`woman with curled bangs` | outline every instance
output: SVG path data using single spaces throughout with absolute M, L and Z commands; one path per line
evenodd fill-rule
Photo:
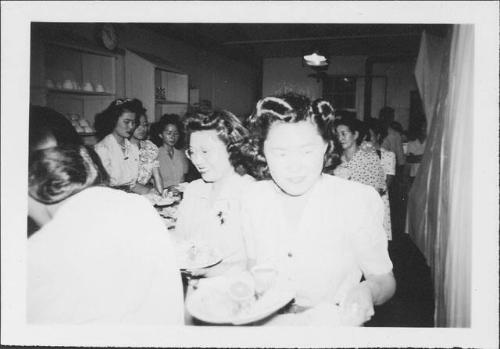
M 333 109 L 324 102 L 318 101 L 311 103 L 308 98 L 294 94 L 287 94 L 280 97 L 267 97 L 257 103 L 255 111 L 249 119 L 249 127 L 252 138 L 246 149 L 253 151 L 253 157 L 266 167 L 259 172 L 271 178 L 253 183 L 247 191 L 244 202 L 244 227 L 249 269 L 260 268 L 272 268 L 289 279 L 295 289 L 296 296 L 286 315 L 278 315 L 270 322 L 294 325 L 351 325 L 358 326 L 369 320 L 374 313 L 373 306 L 384 303 L 395 293 L 395 282 L 387 249 L 387 239 L 382 225 L 383 205 L 378 193 L 370 187 L 322 173 L 328 148 L 332 140 L 329 128 Z
M 239 119 L 229 111 L 220 110 L 207 114 L 197 114 L 190 117 L 185 121 L 188 146 L 186 154 L 202 177 L 190 183 L 186 186 L 183 199 L 179 207 L 175 234 L 179 239 L 196 241 L 207 245 L 215 249 L 225 260 L 216 267 L 211 269 L 208 276 L 219 274 L 235 268 L 244 269 L 245 257 L 241 226 L 241 198 L 243 191 L 253 180 L 249 175 L 241 175 L 235 170 L 243 161 L 240 150 L 240 146 L 247 138 L 248 132 Z
M 34 151 L 29 159 L 29 214 L 42 228 L 28 239 L 27 260 L 27 322 L 31 324 L 67 325 L 86 324 L 183 325 L 182 286 L 177 267 L 173 247 L 165 231 L 164 224 L 156 211 L 145 197 L 106 187 L 108 177 L 97 156 L 83 145 L 57 146 Z

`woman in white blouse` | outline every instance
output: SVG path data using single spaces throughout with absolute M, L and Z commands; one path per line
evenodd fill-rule
M 182 286 L 172 244 L 161 219 L 153 207 L 144 197 L 106 187 L 107 178 L 97 156 L 83 146 L 67 146 L 43 149 L 30 153 L 29 170 L 29 193 L 28 202 L 29 214 L 42 228 L 29 237 L 27 244 L 27 322 L 31 324 L 74 325 L 81 324 L 182 325 L 184 316 Z
M 129 141 L 136 127 L 139 123 L 139 119 L 145 112 L 141 102 L 136 99 L 117 99 L 110 104 L 104 111 L 96 115 L 95 127 L 99 141 L 94 148 L 100 158 L 102 163 L 110 178 L 110 185 L 114 187 L 118 187 L 141 194 L 147 194 L 151 189 L 137 182 L 139 171 L 139 150 L 137 146 Z
M 313 324 L 308 320 L 304 323 L 298 319 L 310 319 L 307 315 L 315 311 L 323 314 L 319 323 L 325 324 L 340 316 L 342 325 L 359 325 L 370 319 L 374 312 L 373 306 L 386 302 L 395 293 L 395 282 L 387 249 L 387 240 L 383 227 L 383 205 L 379 195 L 372 187 L 322 173 L 325 156 L 331 137 L 328 125 L 330 116 L 320 112 L 314 112 L 308 99 L 300 95 L 289 94 L 279 98 L 269 97 L 259 101 L 255 111 L 249 120 L 249 131 L 255 136 L 247 150 L 253 150 L 255 157 L 264 167 L 258 171 L 264 178 L 249 187 L 244 201 L 245 227 L 249 266 L 262 266 L 275 269 L 287 276 L 294 286 L 296 295 L 289 317 L 290 324 Z
M 216 249 L 224 261 L 218 266 L 209 271 L 208 276 L 222 273 L 230 269 L 244 269 L 246 261 L 241 222 L 241 197 L 246 187 L 254 180 L 250 176 L 238 174 L 235 169 L 242 161 L 239 147 L 247 136 L 247 131 L 236 116 L 228 111 L 216 111 L 208 115 L 200 114 L 191 117 L 185 121 L 188 143 L 187 155 L 203 178 L 190 182 L 185 189 L 183 199 L 179 207 L 175 233 L 178 238 L 189 239 L 206 244 Z

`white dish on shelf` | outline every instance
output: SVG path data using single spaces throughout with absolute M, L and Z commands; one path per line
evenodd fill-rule
M 68 79 L 66 80 L 65 80 L 62 86 L 65 89 L 72 90 L 74 89 L 74 85 L 72 81 Z
M 94 90 L 94 89 L 91 83 L 90 82 L 86 82 L 83 86 L 83 90 L 87 92 L 93 92 Z
M 104 88 L 102 84 L 97 84 L 95 90 L 97 92 L 101 93 L 105 92 Z

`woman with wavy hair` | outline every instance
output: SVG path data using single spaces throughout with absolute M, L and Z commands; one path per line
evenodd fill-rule
M 140 117 L 144 114 L 146 110 L 138 99 L 116 99 L 103 111 L 96 115 L 95 126 L 96 131 L 99 141 L 94 148 L 101 160 L 104 167 L 108 173 L 110 178 L 110 185 L 116 187 L 141 194 L 146 194 L 150 192 L 150 188 L 137 182 L 139 172 L 140 156 L 138 147 L 130 142 L 129 140 L 140 121 Z
M 184 197 L 179 207 L 176 234 L 180 238 L 201 241 L 218 250 L 221 256 L 225 256 L 224 262 L 210 271 L 211 275 L 219 273 L 233 267 L 241 267 L 245 261 L 241 227 L 241 206 L 240 202 L 243 191 L 253 180 L 250 176 L 237 174 L 235 168 L 243 162 L 240 150 L 241 145 L 247 137 L 247 131 L 237 117 L 229 111 L 222 110 L 213 112 L 208 115 L 200 114 L 194 115 L 185 121 L 187 136 L 188 148 L 186 154 L 201 175 L 201 179 L 196 180 L 188 184 L 184 192 Z
M 374 312 L 373 305 L 385 303 L 395 292 L 395 282 L 387 249 L 387 239 L 382 225 L 383 205 L 379 195 L 373 188 L 323 173 L 325 157 L 332 139 L 330 131 L 331 113 L 325 112 L 325 108 L 314 108 L 307 97 L 293 94 L 277 97 L 268 97 L 259 101 L 249 121 L 249 129 L 252 135 L 252 142 L 246 148 L 253 151 L 255 158 L 260 161 L 261 167 L 260 173 L 268 178 L 249 185 L 243 204 L 245 234 L 249 269 L 260 267 L 274 269 L 289 279 L 296 294 L 293 304 L 286 310 L 287 314 L 277 316 L 273 321 L 284 324 L 305 325 L 325 325 L 330 324 L 359 325 L 370 319 Z
M 174 251 L 161 219 L 148 201 L 143 197 L 107 187 L 107 175 L 96 156 L 84 146 L 70 146 L 52 147 L 32 152 L 29 161 L 29 214 L 42 228 L 28 239 L 27 294 L 27 322 L 33 324 L 164 324 L 179 325 L 183 323 L 183 312 L 182 285 L 174 257 Z

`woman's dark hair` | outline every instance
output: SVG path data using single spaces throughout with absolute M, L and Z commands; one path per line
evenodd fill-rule
M 174 147 L 181 150 L 184 146 L 185 140 L 184 126 L 181 120 L 179 115 L 175 114 L 164 114 L 158 122 L 153 123 L 150 127 L 150 138 L 153 143 L 159 147 L 163 145 L 163 141 L 159 134 L 164 132 L 165 128 L 169 125 L 175 125 L 178 131 L 179 135 L 178 140 Z
M 338 127 L 342 125 L 347 127 L 351 133 L 359 132 L 358 133 L 358 137 L 356 140 L 356 144 L 359 146 L 362 142 L 364 138 L 367 131 L 367 130 L 363 125 L 363 123 L 359 120 L 355 118 L 351 118 L 349 117 L 347 118 L 343 118 L 337 119 L 334 123 L 334 128 L 337 129 Z
M 147 110 L 144 107 L 141 101 L 137 99 L 132 99 L 127 98 L 123 99 L 116 99 L 103 111 L 97 114 L 95 118 L 94 126 L 96 130 L 96 135 L 98 140 L 102 139 L 112 132 L 116 126 L 118 120 L 123 113 L 127 112 L 131 112 L 135 114 L 135 124 L 138 125 L 140 117 L 145 114 Z
M 402 134 L 404 133 L 403 127 L 402 126 L 399 122 L 395 121 L 394 121 L 389 124 L 389 128 L 390 128 Z
M 330 126 L 334 118 L 334 109 L 328 101 L 317 99 L 312 103 L 308 97 L 294 93 L 288 93 L 277 97 L 267 97 L 258 101 L 255 110 L 249 118 L 247 122 L 250 133 L 248 140 L 242 147 L 242 151 L 247 159 L 248 169 L 253 176 L 258 179 L 269 179 L 270 176 L 267 164 L 263 151 L 263 146 L 272 125 L 276 123 L 297 123 L 303 121 L 311 121 L 316 127 L 318 132 L 329 147 L 326 153 L 329 154 L 333 145 L 333 137 Z
M 68 119 L 58 112 L 50 108 L 46 107 L 30 105 L 29 116 L 29 149 L 30 153 L 40 147 L 48 140 L 52 138 L 56 141 L 57 145 L 82 145 L 83 141 L 74 128 Z
M 30 155 L 29 164 L 29 177 L 28 192 L 30 196 L 36 200 L 46 204 L 52 204 L 60 202 L 77 193 L 91 186 L 100 185 L 107 185 L 109 178 L 101 163 L 97 154 L 90 148 L 81 145 L 79 146 L 74 145 L 72 146 L 59 146 L 35 151 Z
M 229 154 L 229 160 L 235 169 L 241 165 L 246 168 L 247 166 L 241 153 L 241 147 L 247 139 L 248 135 L 248 131 L 243 125 L 241 121 L 232 113 L 226 110 L 217 110 L 207 114 L 201 114 L 191 115 L 185 120 L 186 130 L 186 136 L 187 144 L 189 144 L 192 133 L 200 131 L 214 130 L 220 140 L 224 143 Z

